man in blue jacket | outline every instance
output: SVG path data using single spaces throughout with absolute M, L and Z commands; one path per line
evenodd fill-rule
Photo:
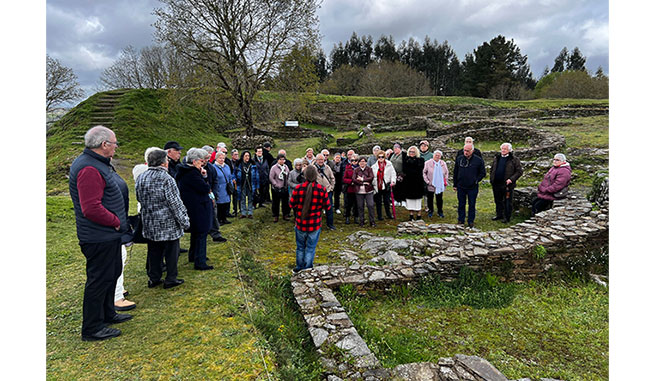
M 464 224 L 467 199 L 469 204 L 468 217 L 468 226 L 473 228 L 475 217 L 475 205 L 479 189 L 478 184 L 486 175 L 485 164 L 483 159 L 477 155 L 473 155 L 474 147 L 472 143 L 466 143 L 463 149 L 463 155 L 457 156 L 455 160 L 453 183 L 454 189 L 457 193 L 458 201 L 458 224 Z

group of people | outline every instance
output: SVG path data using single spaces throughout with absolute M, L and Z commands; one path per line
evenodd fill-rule
M 186 251 L 196 270 L 211 270 L 206 253 L 208 234 L 216 242 L 227 241 L 220 233 L 220 226 L 231 223 L 228 218 L 253 218 L 253 209 L 270 202 L 273 222 L 278 222 L 281 214 L 284 220 L 294 219 L 297 249 L 295 272 L 312 267 L 325 213 L 327 229 L 334 230 L 334 214 L 342 214 L 340 198 L 344 196 L 345 224 L 350 224 L 351 216 L 364 227 L 366 210 L 370 226 L 376 226 L 375 219 L 383 220 L 382 205 L 387 219 L 395 219 L 395 206 L 404 206 L 409 212 L 409 220 L 421 219 L 423 210 L 432 218 L 436 199 L 438 217 L 444 218 L 443 194 L 448 185 L 449 170 L 438 149 L 430 153 L 428 141 L 421 141 L 419 147 L 411 146 L 405 151 L 398 142 L 386 152 L 376 145 L 371 155 L 358 155 L 352 150 L 331 155 L 326 148 L 316 155 L 311 147 L 307 149 L 304 157 L 290 161 L 282 148 L 274 158 L 269 142 L 255 148 L 254 153 L 232 149 L 229 158 L 226 144 L 221 142 L 215 147 L 190 148 L 182 158 L 183 147 L 175 141 L 168 141 L 163 148 L 149 147 L 144 154 L 145 163 L 134 166 L 133 172 L 143 237 L 147 244 L 147 263 L 148 287 L 173 288 L 185 282 L 176 276 L 179 254 Z M 118 145 L 114 131 L 102 126 L 95 126 L 85 134 L 85 151 L 71 164 L 69 186 L 75 210 L 78 237 L 82 251 L 86 258 L 87 280 L 84 293 L 82 340 L 103 340 L 120 335 L 120 330 L 107 326 L 132 319 L 132 315 L 116 313 L 134 308 L 135 304 L 125 299 L 122 277 L 127 245 L 132 243 L 133 233 L 128 221 L 129 199 L 127 186 L 113 168 L 111 160 Z M 458 224 L 474 225 L 479 182 L 486 176 L 485 164 L 480 151 L 473 146 L 473 138 L 467 137 L 463 148 L 456 154 L 453 170 L 453 187 L 458 199 Z M 523 172 L 520 160 L 513 153 L 511 143 L 503 143 L 491 166 L 490 176 L 496 207 L 495 220 L 511 221 L 513 191 Z M 556 154 L 551 168 L 540 185 L 538 196 L 533 205 L 533 213 L 547 209 L 569 183 L 571 170 L 563 154 Z M 190 248 L 186 250 L 180 247 L 180 239 L 185 231 L 190 232 Z

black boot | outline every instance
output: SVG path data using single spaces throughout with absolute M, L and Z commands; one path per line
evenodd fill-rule
M 350 224 L 350 217 L 345 217 L 345 223 L 346 225 Z

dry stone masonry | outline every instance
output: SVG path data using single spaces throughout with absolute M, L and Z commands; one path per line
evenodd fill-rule
M 312 339 L 327 373 L 327 380 L 361 379 L 366 380 L 470 380 L 479 381 L 508 380 L 491 364 L 480 357 L 460 355 L 439 359 L 438 363 L 422 363 L 404 364 L 391 369 L 384 368 L 366 344 L 332 291 L 339 286 L 349 284 L 364 288 L 373 288 L 400 282 L 409 282 L 427 274 L 436 273 L 443 279 L 454 279 L 463 266 L 494 273 L 511 280 L 521 281 L 538 277 L 550 269 L 560 265 L 571 257 L 583 255 L 592 248 L 607 245 L 609 226 L 608 202 L 598 203 L 598 210 L 593 210 L 592 204 L 579 194 L 572 193 L 568 199 L 555 201 L 552 209 L 540 213 L 522 223 L 496 231 L 486 232 L 448 224 L 426 224 L 422 221 L 400 223 L 397 232 L 404 235 L 417 235 L 416 239 L 381 237 L 361 230 L 348 237 L 352 244 L 359 243 L 359 249 L 374 256 L 370 263 L 359 263 L 358 252 L 346 250 L 342 255 L 351 265 L 325 265 L 301 272 L 292 278 L 293 293 L 303 315 Z M 520 206 L 527 206 L 535 196 L 534 188 L 516 189 L 515 202 Z M 546 249 L 546 256 L 537 257 L 532 250 L 539 245 Z

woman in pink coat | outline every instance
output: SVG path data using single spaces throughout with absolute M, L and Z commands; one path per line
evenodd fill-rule
M 544 178 L 538 187 L 537 199 L 534 200 L 532 207 L 532 215 L 551 208 L 552 206 L 553 200 L 565 197 L 557 197 L 556 193 L 562 190 L 569 185 L 571 178 L 571 169 L 570 164 L 566 162 L 566 158 L 564 154 L 559 153 L 554 156 L 553 165 L 544 177 Z
M 423 173 L 423 177 L 424 181 L 427 185 L 427 195 L 428 217 L 432 218 L 434 211 L 434 206 L 433 199 L 436 194 L 437 208 L 437 214 L 442 218 L 444 217 L 443 210 L 443 192 L 447 186 L 448 170 L 446 163 L 441 158 L 443 153 L 439 150 L 434 151 L 432 159 L 425 162 Z

